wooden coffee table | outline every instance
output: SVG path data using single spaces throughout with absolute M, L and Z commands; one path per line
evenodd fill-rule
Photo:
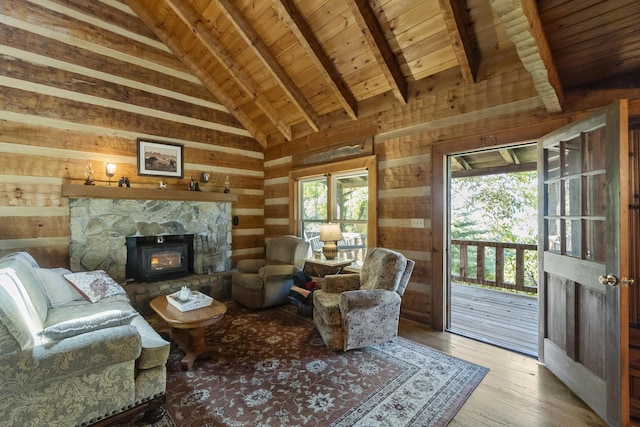
M 204 339 L 205 327 L 214 324 L 222 319 L 227 310 L 226 304 L 214 300 L 210 306 L 184 312 L 182 312 L 168 302 L 165 295 L 154 298 L 150 303 L 151 308 L 166 321 L 170 328 L 168 331 L 170 336 L 186 354 L 180 363 L 183 370 L 188 370 L 192 369 L 193 363 L 199 357 L 206 356 L 210 356 L 215 352 L 215 348 L 206 344 Z

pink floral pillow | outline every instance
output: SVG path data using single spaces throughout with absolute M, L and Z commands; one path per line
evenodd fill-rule
M 64 276 L 78 291 L 87 301 L 94 303 L 103 298 L 121 296 L 126 298 L 126 293 L 124 289 L 103 270 L 95 270 L 97 271 L 82 272 L 65 274 Z

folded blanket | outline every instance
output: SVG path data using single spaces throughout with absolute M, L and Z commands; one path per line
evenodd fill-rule
M 312 291 L 317 289 L 321 289 L 323 280 L 322 278 L 312 278 L 314 279 L 306 283 L 304 287 L 308 290 Z
M 289 296 L 291 296 L 299 300 L 300 302 L 305 303 L 308 298 L 311 294 L 312 292 L 309 290 L 293 285 L 290 290 Z
M 313 302 L 313 290 L 309 290 L 295 285 L 293 285 L 289 292 L 289 299 L 297 305 L 299 314 L 305 317 L 309 317 L 312 316 Z

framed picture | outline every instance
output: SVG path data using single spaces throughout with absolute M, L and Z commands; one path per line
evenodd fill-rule
M 138 174 L 143 175 L 182 178 L 184 161 L 183 158 L 183 145 L 150 141 L 139 139 L 137 141 L 137 152 Z

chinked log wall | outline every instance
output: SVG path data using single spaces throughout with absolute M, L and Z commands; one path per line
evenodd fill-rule
M 184 144 L 185 176 L 197 178 L 202 170 L 211 173 L 211 182 L 202 186 L 204 191 L 221 191 L 225 175 L 230 175 L 232 192 L 238 195 L 232 214 L 239 216 L 239 225 L 233 227 L 233 260 L 262 255 L 265 239 L 291 230 L 287 179 L 295 158 L 303 158 L 320 147 L 335 148 L 373 137 L 373 151 L 378 157 L 378 245 L 400 250 L 418 262 L 403 302 L 403 314 L 430 324 L 432 293 L 439 304 L 437 288 L 432 288 L 431 274 L 441 266 L 432 264 L 434 231 L 432 212 L 442 208 L 431 197 L 439 188 L 432 185 L 433 147 L 443 145 L 477 147 L 481 138 L 492 133 L 501 142 L 533 139 L 570 120 L 572 116 L 551 118 L 542 110 L 528 74 L 520 65 L 508 65 L 504 72 L 489 60 L 478 84 L 465 84 L 455 69 L 412 85 L 408 105 L 394 105 L 392 97 L 383 96 L 359 103 L 357 123 L 346 117 L 327 116 L 321 127 L 329 130 L 313 135 L 298 135 L 290 142 L 271 141 L 266 154 L 260 146 L 157 39 L 124 3 L 110 0 L 87 2 L 50 1 L 3 0 L 0 4 L 0 190 L 0 254 L 29 249 L 44 266 L 68 265 L 69 221 L 68 201 L 60 195 L 63 183 L 82 183 L 87 162 L 93 163 L 99 185 L 105 185 L 104 162 L 117 162 L 117 177 L 127 175 L 136 187 L 156 187 L 158 178 L 136 176 L 136 138 L 161 139 Z M 564 96 L 571 111 L 592 109 L 620 97 L 640 97 L 631 90 L 597 91 Z M 410 229 L 410 218 L 425 218 L 425 229 Z M 185 180 L 163 179 L 174 189 L 181 188 Z
M 211 181 L 200 186 L 204 192 L 222 192 L 225 175 L 230 177 L 232 193 L 238 195 L 231 214 L 239 216 L 239 225 L 233 227 L 234 256 L 254 252 L 263 246 L 263 149 L 185 68 L 124 3 L 115 1 L 91 2 L 3 0 L 0 4 L 0 140 L 0 217 L 0 255 L 18 250 L 29 250 L 43 266 L 67 266 L 69 262 L 69 201 L 60 194 L 64 183 L 82 184 L 87 163 L 92 163 L 97 186 L 107 186 L 104 164 L 109 161 L 117 164 L 115 180 L 122 176 L 129 177 L 134 188 L 155 188 L 161 178 L 173 190 L 183 189 L 190 175 L 197 179 L 203 171 L 210 173 Z M 184 144 L 185 179 L 138 176 L 136 160 L 137 137 Z
M 518 133 L 513 126 L 531 126 L 536 120 L 546 116 L 533 96 L 532 88 L 521 83 L 522 89 L 507 99 L 498 89 L 501 83 L 517 85 L 519 81 L 527 80 L 522 71 L 499 76 L 494 81 L 482 86 L 459 88 L 460 82 L 452 75 L 451 81 L 433 82 L 429 84 L 442 83 L 442 90 L 430 91 L 425 87 L 415 87 L 412 95 L 417 98 L 415 92 L 430 93 L 419 97 L 420 109 L 414 105 L 400 106 L 378 115 L 372 114 L 380 100 L 360 104 L 360 118 L 359 122 L 347 122 L 333 127 L 331 132 L 308 136 L 268 148 L 265 157 L 265 230 L 267 238 L 295 230 L 296 225 L 289 222 L 289 205 L 288 173 L 293 168 L 302 166 L 293 162 L 293 158 L 305 158 L 305 153 L 311 153 L 326 145 L 330 148 L 348 146 L 369 136 L 374 140 L 373 151 L 378 161 L 377 204 L 378 246 L 397 250 L 417 262 L 402 303 L 402 316 L 430 324 L 432 296 L 431 287 L 432 257 L 432 234 L 431 221 L 432 213 L 431 158 L 432 144 L 450 138 L 481 138 L 487 125 L 493 128 L 492 132 L 513 140 Z M 463 114 L 464 106 L 450 102 L 450 98 L 466 96 L 480 104 L 481 109 L 475 113 Z M 411 218 L 424 218 L 425 228 L 411 228 Z M 508 123 L 511 130 L 499 133 L 502 123 Z
M 442 238 L 442 232 L 432 228 L 434 215 L 443 214 L 441 179 L 434 178 L 433 173 L 442 174 L 442 159 L 434 159 L 433 154 L 442 157 L 442 153 L 481 149 L 483 136 L 494 135 L 500 144 L 531 141 L 588 113 L 588 109 L 604 105 L 621 95 L 614 92 L 583 97 L 585 111 L 551 117 L 541 107 L 529 77 L 523 68 L 501 74 L 497 73 L 476 85 L 465 85 L 455 71 L 445 72 L 441 78 L 426 79 L 414 85 L 407 106 L 391 105 L 382 97 L 359 103 L 359 121 L 352 122 L 345 118 L 334 117 L 330 130 L 316 134 L 301 136 L 293 141 L 269 146 L 265 155 L 265 234 L 267 239 L 296 229 L 296 224 L 289 220 L 289 196 L 288 171 L 301 166 L 293 159 L 303 159 L 324 146 L 329 150 L 358 143 L 370 137 L 374 139 L 373 152 L 378 159 L 377 206 L 378 245 L 397 250 L 417 262 L 402 303 L 402 316 L 432 325 L 432 304 L 443 304 L 443 287 L 432 286 L 432 273 L 442 267 L 440 254 L 433 253 L 434 238 Z M 411 218 L 424 218 L 425 228 L 411 228 Z M 630 112 L 640 115 L 640 103 L 636 102 L 630 106 Z M 389 105 L 387 109 L 381 112 L 380 105 Z M 432 170 L 434 163 L 439 166 L 437 171 Z M 511 91 L 504 91 L 505 86 L 512 87 Z

